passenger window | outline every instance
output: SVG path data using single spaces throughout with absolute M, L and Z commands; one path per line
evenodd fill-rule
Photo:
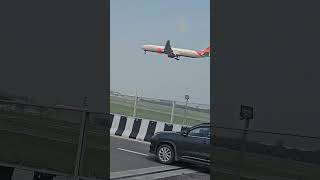
M 189 136 L 193 136 L 202 137 L 210 138 L 210 129 L 207 127 L 202 127 L 194 129 L 189 132 Z

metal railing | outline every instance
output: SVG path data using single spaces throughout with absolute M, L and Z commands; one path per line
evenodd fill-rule
M 68 174 L 77 177 L 94 177 L 102 179 L 109 179 L 109 145 L 108 141 L 109 137 L 110 121 L 111 115 L 87 111 L 85 108 L 59 107 L 40 106 L 38 105 L 0 100 L 0 137 L 1 141 L 0 158 L 1 163 L 16 165 L 23 167 L 28 167 L 43 170 L 53 171 Z
M 85 109 L 66 107 L 52 107 L 6 101 L 0 100 L 0 137 L 1 141 L 0 156 L 0 162 L 2 163 L 60 172 L 76 176 L 95 177 L 103 179 L 108 179 L 110 171 L 109 168 L 109 138 L 110 120 L 112 115 L 108 115 L 101 113 L 90 112 Z M 297 134 L 251 129 L 247 129 L 247 140 L 244 142 L 240 139 L 245 129 L 237 128 L 232 128 L 214 125 L 214 136 L 212 139 L 213 148 L 211 160 L 214 164 L 212 176 L 217 172 L 224 172 L 228 170 L 233 178 L 238 176 L 255 178 L 256 179 L 320 179 L 320 137 Z M 246 146 L 244 154 L 241 153 L 241 145 L 243 142 Z M 137 108 L 135 113 L 139 114 L 139 109 Z
M 247 138 L 244 142 L 241 138 L 245 132 L 245 129 L 224 127 L 222 126 L 214 126 L 214 136 L 212 141 L 213 147 L 211 161 L 215 163 L 212 166 L 212 175 L 218 174 L 222 172 L 228 173 L 231 179 L 253 179 L 264 179 L 268 180 L 287 179 L 320 179 L 320 137 L 289 133 L 279 132 L 275 132 L 253 129 L 246 129 Z M 244 144 L 245 149 L 242 148 Z

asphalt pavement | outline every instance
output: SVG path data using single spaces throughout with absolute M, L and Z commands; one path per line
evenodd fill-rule
M 111 172 L 117 172 L 121 171 L 137 169 L 144 168 L 159 166 L 163 165 L 162 164 L 157 162 L 153 156 L 148 152 L 149 148 L 149 143 L 144 143 L 123 138 L 114 136 L 110 136 L 110 155 L 111 159 L 110 163 L 111 167 Z
M 170 166 L 161 164 L 162 163 L 157 162 L 156 158 L 153 154 L 149 153 L 149 143 L 125 138 L 117 136 L 110 136 L 110 151 L 111 163 L 110 161 L 111 169 L 111 179 L 119 179 L 123 180 L 130 179 L 134 179 L 139 180 L 146 179 L 150 180 L 155 179 L 164 179 L 177 180 L 181 179 L 194 180 L 198 179 L 205 180 L 209 180 L 210 178 L 209 172 L 202 167 L 192 165 L 184 163 L 176 163 Z

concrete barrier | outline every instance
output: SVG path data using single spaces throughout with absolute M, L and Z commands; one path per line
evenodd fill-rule
M 42 170 L 31 168 L 13 165 L 5 164 L 0 163 L 0 179 L 3 180 L 74 180 L 74 177 L 71 175 L 61 173 L 52 171 Z
M 162 131 L 180 131 L 188 127 L 177 124 L 172 124 L 159 121 L 144 119 L 128 117 L 121 115 L 116 114 L 112 114 L 110 121 L 107 125 L 110 129 L 110 134 L 143 141 L 150 141 L 151 137 L 156 133 Z M 36 169 L 25 167 L 3 164 L 0 163 L 0 174 L 1 180 L 74 180 L 74 176 L 57 172 Z M 94 178 L 88 178 L 82 177 L 79 179 L 86 180 L 90 180 L 92 179 L 97 180 Z
M 177 124 L 172 124 L 159 121 L 144 119 L 143 119 L 128 117 L 122 115 L 114 114 L 110 131 L 110 134 L 124 137 L 148 142 L 155 133 L 163 131 L 180 131 L 189 127 L 190 126 L 184 126 Z

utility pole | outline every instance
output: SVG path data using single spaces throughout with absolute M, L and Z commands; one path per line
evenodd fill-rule
M 172 125 L 174 118 L 174 113 L 175 105 L 175 101 L 172 101 L 172 106 L 171 119 L 170 121 Z
M 246 146 L 246 140 L 249 127 L 250 120 L 254 119 L 253 118 L 253 116 L 254 108 L 249 106 L 241 105 L 240 110 L 240 120 L 244 120 L 244 124 L 242 138 L 241 148 L 240 161 L 240 165 L 239 169 L 238 180 L 241 180 L 241 167 L 245 167 L 244 162 L 245 158 Z
M 135 118 L 136 114 L 136 107 L 138 99 L 138 95 L 136 90 L 136 95 L 135 100 L 133 114 L 133 118 Z

